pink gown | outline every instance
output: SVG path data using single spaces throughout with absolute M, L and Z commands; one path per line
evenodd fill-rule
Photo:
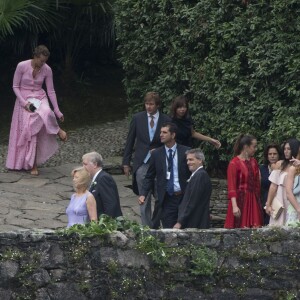
M 55 115 L 59 118 L 63 116 L 58 107 L 56 96 L 53 85 L 52 69 L 46 64 L 43 65 L 34 79 L 32 74 L 33 70 L 30 59 L 19 63 L 14 74 L 13 85 L 14 92 L 17 98 L 15 104 L 12 118 L 6 166 L 8 169 L 19 170 L 23 169 L 27 170 L 32 169 L 35 162 L 35 157 L 38 165 L 43 163 L 53 155 L 57 151 L 58 147 L 56 136 L 59 130 L 59 127 Z M 25 106 L 28 98 L 36 98 L 41 100 L 41 106 L 32 113 L 25 110 Z M 47 95 L 48 94 L 54 109 L 54 113 L 50 108 Z M 42 87 L 44 81 L 47 89 L 47 94 Z

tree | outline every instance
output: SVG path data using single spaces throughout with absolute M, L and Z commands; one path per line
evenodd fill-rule
M 39 34 L 46 32 L 51 28 L 56 28 L 57 24 L 61 19 L 61 15 L 58 12 L 58 4 L 56 0 L 0 0 L 0 43 L 8 43 L 13 46 L 14 51 L 21 53 L 28 42 L 32 48 L 37 44 Z

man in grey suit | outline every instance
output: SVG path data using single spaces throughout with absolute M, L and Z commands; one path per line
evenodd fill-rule
M 160 147 L 162 144 L 160 140 L 160 131 L 161 125 L 165 122 L 170 121 L 170 117 L 158 111 L 161 105 L 161 100 L 159 94 L 155 92 L 149 92 L 145 95 L 144 102 L 146 111 L 140 112 L 134 115 L 131 122 L 127 139 L 124 151 L 123 161 L 122 163 L 125 175 L 129 176 L 131 172 L 130 164 L 133 152 L 134 150 L 134 155 L 132 172 L 133 180 L 133 190 L 136 195 L 139 195 L 139 191 L 141 191 L 142 184 L 148 169 L 151 152 L 156 148 Z M 142 224 L 147 225 L 152 228 L 158 228 L 159 225 L 159 221 L 157 217 L 158 207 L 158 203 L 156 200 L 152 216 L 151 201 L 151 194 L 154 190 L 154 186 L 151 186 L 144 202 L 140 206 Z
M 94 196 L 96 200 L 97 208 L 97 214 L 99 219 L 101 214 L 105 214 L 109 216 L 114 218 L 122 216 L 118 191 L 117 186 L 112 176 L 107 173 L 102 169 L 103 165 L 103 161 L 102 157 L 99 153 L 95 152 L 89 152 L 91 153 L 84 154 L 82 158 L 82 163 L 85 168 L 89 173 L 92 179 L 92 182 L 89 190 Z
M 186 157 L 185 153 L 189 148 L 185 146 L 177 144 L 175 140 L 177 126 L 170 122 L 162 124 L 160 134 L 161 142 L 165 145 L 159 148 L 158 148 L 152 152 L 148 170 L 142 185 L 142 189 L 140 193 L 139 202 L 142 205 L 145 200 L 145 198 L 152 186 L 155 178 L 157 181 L 157 195 L 161 211 L 161 220 L 164 228 L 173 228 L 178 218 L 178 208 L 182 200 L 190 173 L 186 163 Z
M 205 160 L 203 152 L 199 149 L 192 149 L 186 152 L 187 156 L 187 164 L 192 174 L 190 178 L 182 201 L 179 208 L 179 213 L 178 217 L 177 222 L 174 227 L 178 229 L 185 228 L 193 228 L 206 229 L 210 227 L 210 198 L 212 190 L 212 186 L 211 181 L 207 173 L 203 168 L 203 164 Z

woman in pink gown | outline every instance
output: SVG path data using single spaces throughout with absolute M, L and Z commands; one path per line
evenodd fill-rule
M 64 118 L 58 107 L 56 95 L 53 84 L 52 70 L 46 63 L 50 53 L 46 46 L 41 45 L 35 48 L 32 59 L 20 62 L 17 67 L 14 75 L 13 84 L 13 89 L 17 98 L 15 104 L 12 118 L 6 167 L 13 170 L 22 170 L 20 169 L 31 170 L 31 175 L 38 175 L 37 165 L 42 164 L 54 154 L 58 148 L 56 137 L 57 134 L 61 140 L 65 141 L 67 137 L 66 132 L 59 128 L 56 117 L 63 121 Z M 48 100 L 47 93 L 53 107 L 54 113 L 50 108 Z M 47 94 L 42 87 L 44 81 L 46 85 Z

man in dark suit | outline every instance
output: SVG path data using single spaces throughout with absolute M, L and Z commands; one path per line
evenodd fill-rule
M 136 195 L 138 195 L 149 166 L 149 161 L 151 153 L 154 149 L 162 146 L 159 135 L 161 126 L 164 122 L 170 121 L 170 117 L 158 111 L 161 105 L 161 100 L 159 94 L 155 92 L 149 92 L 145 95 L 144 102 L 146 111 L 140 112 L 134 115 L 131 122 L 127 139 L 124 151 L 123 161 L 122 163 L 125 175 L 129 176 L 131 170 L 130 166 L 133 150 L 135 147 L 132 172 L 133 178 L 133 190 Z M 151 194 L 154 188 L 155 187 L 151 186 L 144 202 L 140 207 L 142 224 L 147 225 L 152 228 L 157 228 L 158 226 L 157 217 L 158 203 L 156 200 L 152 217 L 151 208 Z M 154 195 L 156 194 L 154 190 Z
M 199 149 L 192 149 L 187 152 L 187 164 L 192 174 L 190 178 L 182 201 L 179 208 L 179 213 L 178 217 L 177 222 L 174 227 L 178 229 L 183 228 L 194 228 L 205 229 L 210 227 L 210 213 L 209 208 L 212 189 L 211 181 L 207 173 L 203 168 L 203 164 L 205 160 L 203 152 Z
M 152 186 L 155 178 L 157 181 L 157 195 L 161 210 L 161 220 L 164 228 L 173 228 L 178 218 L 178 208 L 182 200 L 190 173 L 186 163 L 186 157 L 185 153 L 189 148 L 185 146 L 177 144 L 175 140 L 177 126 L 170 122 L 169 122 L 163 124 L 160 131 L 160 138 L 164 146 L 158 148 L 152 152 L 148 170 L 143 183 L 139 199 L 139 203 L 143 205 L 145 198 Z
M 89 190 L 94 196 L 96 200 L 97 208 L 97 214 L 99 219 L 101 214 L 105 214 L 109 216 L 114 218 L 122 215 L 120 204 L 119 196 L 116 183 L 115 182 L 111 175 L 102 170 L 103 162 L 102 156 L 96 152 L 89 152 L 91 153 L 84 154 L 82 158 L 82 163 L 85 168 L 89 173 L 92 178 L 92 182 Z

